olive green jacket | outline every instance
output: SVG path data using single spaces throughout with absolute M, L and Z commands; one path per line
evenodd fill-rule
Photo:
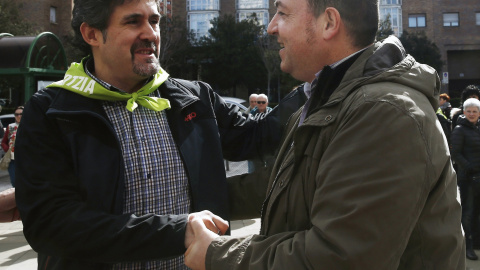
M 339 85 L 325 104 L 313 109 L 298 128 L 299 110 L 291 119 L 285 140 L 274 166 L 262 212 L 262 226 L 260 234 L 244 238 L 219 237 L 207 248 L 206 269 L 376 269 L 465 269 L 465 250 L 461 227 L 461 208 L 457 200 L 456 176 L 453 170 L 447 143 L 435 114 L 438 104 L 440 81 L 434 69 L 416 62 L 413 57 L 406 55 L 398 39 L 391 37 L 382 43 L 377 43 L 363 52 L 348 70 Z

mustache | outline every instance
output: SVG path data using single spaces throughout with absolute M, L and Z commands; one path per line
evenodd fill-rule
M 136 41 L 132 46 L 130 51 L 133 58 L 133 56 L 135 51 L 139 49 L 152 49 L 154 50 L 154 54 L 157 58 L 158 54 L 158 49 L 155 43 L 154 42 L 144 41 Z

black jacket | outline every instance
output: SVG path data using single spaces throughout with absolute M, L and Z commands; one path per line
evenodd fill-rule
M 436 114 L 442 128 L 444 134 L 446 138 L 449 145 L 450 145 L 451 127 L 451 121 L 448 119 L 443 115 L 437 112 Z
M 460 115 L 457 121 L 457 125 L 451 133 L 451 144 L 452 148 L 451 153 L 452 158 L 458 165 L 458 180 L 461 181 L 466 179 L 471 176 L 480 174 L 480 135 L 479 124 L 474 125 L 466 119 L 464 115 Z
M 45 89 L 35 94 L 25 107 L 16 147 L 17 204 L 21 214 L 26 238 L 34 250 L 39 253 L 39 269 L 104 269 L 110 262 L 149 260 L 178 256 L 184 253 L 184 237 L 187 215 L 154 215 L 136 216 L 122 213 L 124 198 L 124 167 L 120 144 L 113 127 L 103 109 L 101 101 L 86 98 L 66 90 Z M 268 140 L 269 148 L 279 142 L 274 128 L 279 123 L 270 123 L 266 119 L 256 123 L 239 112 L 238 108 L 227 105 L 207 84 L 169 78 L 159 89 L 161 96 L 170 100 L 172 109 L 166 111 L 170 128 L 188 174 L 192 201 L 191 211 L 209 210 L 228 220 L 229 216 L 228 199 L 224 165 L 222 155 L 232 160 L 243 160 L 255 154 L 263 140 Z M 264 130 L 271 130 L 275 136 L 271 137 Z

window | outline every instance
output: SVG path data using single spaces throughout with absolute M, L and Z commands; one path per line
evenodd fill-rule
M 418 27 L 426 27 L 426 15 L 424 14 L 412 14 L 410 15 L 409 16 L 409 27 L 413 27 L 411 28 Z
M 268 0 L 237 0 L 237 9 L 267 9 L 269 8 L 269 4 Z
M 209 35 L 208 30 L 212 27 L 211 20 L 217 17 L 218 17 L 218 12 L 204 12 L 200 13 L 189 13 L 188 16 L 188 20 L 189 30 L 194 34 L 194 38 L 198 40 L 200 38 L 204 36 L 208 36 Z
M 384 5 L 401 5 L 401 0 L 381 0 L 381 4 Z
M 480 12 L 477 12 L 476 15 L 476 25 L 479 25 L 480 27 Z
M 259 25 L 267 26 L 269 22 L 269 16 L 268 11 L 263 10 L 259 10 L 255 11 L 250 10 L 246 11 L 244 10 L 242 11 L 238 11 L 237 16 L 237 21 L 241 21 L 250 18 L 252 18 L 253 14 L 255 14 Z
M 56 16 L 56 7 L 51 6 L 50 9 L 50 22 L 53 23 L 57 23 Z
M 459 25 L 459 14 L 457 13 L 444 13 L 443 16 L 443 26 L 448 27 L 460 26 Z
M 390 7 L 386 8 L 380 8 L 380 16 L 381 20 L 386 20 L 389 14 L 390 18 L 391 26 L 393 31 L 396 36 L 400 36 L 402 32 L 402 12 L 400 7 Z
M 187 6 L 187 7 L 189 11 L 202 10 L 219 10 L 219 0 L 189 0 Z

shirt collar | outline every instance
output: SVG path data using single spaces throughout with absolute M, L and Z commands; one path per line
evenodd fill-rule
M 90 58 L 86 59 L 85 66 L 85 73 L 94 80 L 105 88 L 111 91 L 113 91 L 127 93 L 127 92 L 122 90 L 122 89 L 117 88 L 114 86 L 100 79 L 93 75 L 93 73 L 89 70 L 95 70 L 93 57 L 88 57 Z M 145 83 L 146 84 L 151 80 L 153 79 L 153 76 L 146 80 Z
M 315 78 L 311 83 L 307 82 L 305 83 L 304 88 L 305 95 L 306 95 L 309 99 L 312 93 L 312 85 L 315 86 L 316 82 L 316 81 L 319 77 L 323 69 L 321 70 L 315 74 Z M 369 47 L 372 45 L 370 45 L 360 50 L 355 52 L 344 58 L 328 66 L 333 69 L 335 68 L 349 59 L 354 56 L 361 53 Z

